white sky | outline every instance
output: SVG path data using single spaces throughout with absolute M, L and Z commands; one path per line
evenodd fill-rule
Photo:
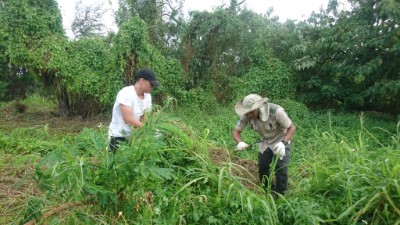
M 318 12 L 321 6 L 326 9 L 329 0 L 246 0 L 245 5 L 246 3 L 247 8 L 259 13 L 265 14 L 270 6 L 274 9 L 273 15 L 279 16 L 281 22 L 283 22 L 287 19 L 295 19 L 299 20 L 303 18 L 307 18 L 313 10 Z M 207 10 L 211 9 L 222 4 L 226 4 L 226 6 L 229 6 L 230 0 L 185 0 L 185 8 L 189 10 Z M 240 0 L 237 1 L 240 2 Z
M 328 0 L 246 0 L 245 5 L 246 3 L 247 8 L 259 13 L 264 14 L 271 7 L 273 7 L 273 15 L 279 16 L 279 21 L 284 22 L 288 19 L 300 20 L 308 18 L 312 11 L 318 12 L 321 7 L 325 9 L 327 8 Z M 107 29 L 113 30 L 117 29 L 115 27 L 113 14 L 117 9 L 117 0 L 82 0 L 84 5 L 94 5 L 102 4 L 104 9 L 108 9 L 104 15 L 103 22 L 106 25 Z M 74 18 L 75 5 L 80 0 L 57 0 L 63 17 L 63 24 L 68 36 L 71 37 L 73 36 L 70 30 L 71 25 Z M 185 0 L 184 9 L 183 8 L 185 14 L 190 10 L 197 10 L 201 11 L 206 10 L 211 10 L 220 5 L 225 4 L 229 7 L 230 0 Z

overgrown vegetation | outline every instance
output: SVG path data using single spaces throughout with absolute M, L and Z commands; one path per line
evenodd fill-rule
M 118 32 L 100 36 L 98 18 L 84 19 L 89 24 L 75 23 L 75 28 L 94 27 L 89 33 L 80 32 L 75 40 L 68 40 L 62 27 L 62 17 L 55 0 L 33 1 L 0 1 L 0 101 L 1 120 L 0 127 L 0 209 L 0 224 L 20 224 L 29 222 L 83 224 L 334 224 L 400 224 L 400 172 L 400 136 L 399 61 L 400 45 L 399 24 L 400 12 L 399 2 L 394 0 L 349 0 L 350 8 L 340 11 L 338 1 L 330 0 L 328 8 L 312 14 L 307 20 L 279 22 L 271 11 L 260 15 L 242 7 L 243 2 L 232 0 L 229 5 L 219 7 L 210 12 L 191 12 L 189 21 L 182 20 L 181 1 L 119 0 L 120 8 L 116 15 Z M 231 134 L 237 119 L 233 109 L 234 102 L 251 92 L 258 93 L 283 106 L 298 127 L 293 146 L 289 194 L 275 200 L 268 192 L 261 189 L 257 178 L 256 149 L 237 153 Z M 106 152 L 109 111 L 119 88 L 132 84 L 134 72 L 143 67 L 150 67 L 156 72 L 161 85 L 153 93 L 155 109 L 142 129 L 134 131 L 129 142 L 115 154 Z M 259 138 L 247 129 L 242 136 L 249 144 Z
M 303 105 L 286 100 L 279 100 L 281 104 L 285 103 L 298 128 L 298 133 L 294 141 L 290 171 L 290 192 L 283 198 L 275 200 L 259 187 L 258 179 L 249 179 L 257 176 L 257 170 L 248 171 L 249 163 L 256 165 L 256 150 L 252 149 L 238 154 L 230 135 L 237 118 L 231 110 L 222 108 L 194 117 L 190 109 L 177 110 L 168 105 L 149 115 L 149 120 L 144 129 L 136 130 L 131 137 L 131 143 L 122 146 L 116 154 L 108 153 L 105 148 L 107 144 L 106 127 L 92 124 L 92 128 L 84 128 L 88 124 L 83 125 L 79 132 L 69 131 L 69 135 L 58 136 L 55 128 L 32 129 L 24 124 L 19 128 L 14 128 L 12 134 L 2 132 L 1 153 L 5 158 L 16 154 L 14 147 L 8 145 L 13 138 L 19 140 L 18 144 L 25 143 L 26 148 L 18 151 L 25 158 L 34 155 L 38 163 L 30 161 L 26 166 L 35 166 L 35 173 L 25 173 L 14 187 L 25 193 L 37 182 L 33 195 L 28 195 L 10 206 L 12 199 L 4 195 L 5 214 L 14 216 L 5 217 L 5 223 L 20 223 L 35 220 L 57 223 L 72 222 L 82 224 L 138 223 L 167 224 L 235 224 L 239 223 L 256 224 L 285 224 L 352 223 L 394 224 L 399 223 L 399 208 L 397 204 L 400 200 L 399 175 L 400 124 L 396 124 L 393 119 L 373 117 L 366 114 L 357 115 L 349 114 L 311 113 Z M 246 133 L 245 138 L 250 141 L 254 138 L 252 133 Z M 2 112 L 11 106 L 3 104 Z M 12 166 L 3 162 L 4 168 Z M 69 124 L 78 123 L 70 119 Z M 51 147 L 47 148 L 45 143 L 49 143 Z
M 273 98 L 293 98 L 315 109 L 329 109 L 375 111 L 398 115 L 400 111 L 399 97 L 399 42 L 398 23 L 400 16 L 399 3 L 394 0 L 348 0 L 349 9 L 341 10 L 338 0 L 330 0 L 327 9 L 312 14 L 307 20 L 279 22 L 271 11 L 261 15 L 243 7 L 243 2 L 233 1 L 210 12 L 189 12 L 190 20 L 184 21 L 180 0 L 166 1 L 140 0 L 129 1 L 121 0 L 117 14 L 118 32 L 100 36 L 88 34 L 74 40 L 68 40 L 62 27 L 61 16 L 55 0 L 40 2 L 23 0 L 18 2 L 6 1 L 0 5 L 0 21 L 5 25 L 0 28 L 0 69 L 0 98 L 11 100 L 46 90 L 57 97 L 60 115 L 65 117 L 79 115 L 86 117 L 111 107 L 116 91 L 124 85 L 132 84 L 134 72 L 143 67 L 153 67 L 163 85 L 155 94 L 156 103 L 160 104 L 171 96 L 175 98 L 183 105 L 189 106 L 201 104 L 204 99 L 227 106 L 247 92 L 252 91 Z M 93 18 L 99 8 L 87 8 L 88 24 L 79 26 L 97 27 L 90 32 L 100 34 L 98 18 Z

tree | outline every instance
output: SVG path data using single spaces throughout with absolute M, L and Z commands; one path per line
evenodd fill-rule
M 331 0 L 327 13 L 315 14 L 309 18 L 310 27 L 306 27 L 301 31 L 308 43 L 308 51 L 299 55 L 299 59 L 307 57 L 312 58 L 315 63 L 307 67 L 297 67 L 304 70 L 298 72 L 298 79 L 304 81 L 302 87 L 302 98 L 306 99 L 308 103 L 323 105 L 330 107 L 340 107 L 363 110 L 376 110 L 396 114 L 400 113 L 400 101 L 398 97 L 400 90 L 400 70 L 399 66 L 400 42 L 400 37 L 398 33 L 398 22 L 400 18 L 400 3 L 390 0 L 386 1 L 378 0 L 355 0 L 349 1 L 352 5 L 351 10 L 339 11 L 337 1 Z
M 271 46 L 277 45 L 274 43 L 269 43 L 269 37 L 278 34 L 281 29 L 280 25 L 275 18 L 269 18 L 255 13 L 246 9 L 240 9 L 238 1 L 232 1 L 229 7 L 222 6 L 213 12 L 191 12 L 191 18 L 187 26 L 182 40 L 181 57 L 181 62 L 186 71 L 191 82 L 187 87 L 189 89 L 201 87 L 208 92 L 212 92 L 219 102 L 230 102 L 235 99 L 238 94 L 243 94 L 242 92 L 250 75 L 248 71 L 256 71 L 260 77 L 256 81 L 264 81 L 273 77 L 271 72 L 276 70 L 271 67 L 286 67 L 275 56 Z M 289 79 L 290 70 L 286 68 L 281 70 L 285 76 Z M 276 93 L 282 93 L 278 89 Z M 237 88 L 241 85 L 243 88 Z M 281 96 L 277 94 L 276 97 Z
M 71 28 L 75 38 L 89 37 L 100 37 L 103 33 L 102 29 L 105 28 L 101 18 L 105 11 L 100 5 L 83 6 L 82 0 L 80 0 L 75 7 L 75 17 L 72 23 Z
M 6 52 L 10 65 L 15 65 L 16 68 L 25 68 L 29 73 L 33 75 L 48 89 L 55 90 L 59 104 L 60 116 L 68 116 L 68 96 L 60 74 L 59 69 L 65 60 L 65 50 L 66 40 L 62 24 L 61 14 L 58 8 L 56 0 L 28 0 L 10 1 L 2 1 L 0 5 L 1 9 L 1 23 L 3 28 Z
M 70 103 L 70 114 L 83 116 L 84 118 L 95 115 L 106 109 L 112 104 L 110 99 L 115 98 L 115 93 L 122 83 L 120 79 L 114 75 L 115 71 L 115 59 L 111 52 L 110 45 L 105 37 L 91 38 L 84 37 L 70 42 L 67 49 L 68 60 L 64 63 L 60 70 L 66 87 Z
M 177 60 L 167 58 L 162 55 L 160 51 L 153 46 L 148 40 L 146 23 L 138 17 L 134 17 L 121 25 L 119 31 L 113 40 L 113 46 L 112 50 L 115 58 L 116 66 L 116 76 L 122 77 L 122 79 L 125 85 L 130 85 L 134 83 L 134 74 L 138 69 L 147 67 L 152 69 L 156 73 L 161 85 L 155 91 L 154 96 L 157 101 L 165 100 L 169 95 L 179 99 L 182 94 L 180 90 L 186 81 L 183 75 L 183 69 Z
M 148 30 L 148 36 L 151 44 L 161 51 L 165 55 L 175 56 L 178 50 L 178 46 L 180 39 L 180 34 L 184 25 L 182 9 L 183 5 L 183 0 L 119 0 L 119 8 L 116 15 L 116 20 L 119 27 L 124 22 L 136 16 L 143 20 L 147 24 Z

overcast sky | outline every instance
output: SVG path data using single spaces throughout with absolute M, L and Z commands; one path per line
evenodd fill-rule
M 307 18 L 313 10 L 314 11 L 318 12 L 322 6 L 325 10 L 329 0 L 254 0 L 246 0 L 246 7 L 258 13 L 265 13 L 271 7 L 273 7 L 273 15 L 279 16 L 281 22 L 283 22 L 287 19 L 294 19 L 299 20 Z M 117 9 L 117 0 L 82 0 L 84 5 L 95 5 L 102 4 L 107 11 L 104 15 L 103 21 L 107 28 L 110 29 L 115 30 L 113 14 Z M 72 36 L 70 29 L 74 16 L 75 4 L 80 0 L 57 0 L 63 17 L 63 24 L 68 36 Z M 223 4 L 229 5 L 230 0 L 185 0 L 184 13 L 186 13 L 191 10 L 211 10 L 220 5 Z

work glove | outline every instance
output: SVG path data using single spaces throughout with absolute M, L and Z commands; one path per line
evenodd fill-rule
M 163 135 L 159 129 L 156 129 L 155 131 L 155 135 L 154 135 L 156 139 L 160 140 L 163 139 Z
M 237 146 L 237 150 L 242 151 L 249 147 L 249 145 L 244 142 L 239 142 Z
M 285 155 L 285 144 L 284 144 L 281 142 L 280 142 L 276 144 L 273 149 L 273 154 L 277 155 L 277 158 L 278 156 L 281 161 Z

